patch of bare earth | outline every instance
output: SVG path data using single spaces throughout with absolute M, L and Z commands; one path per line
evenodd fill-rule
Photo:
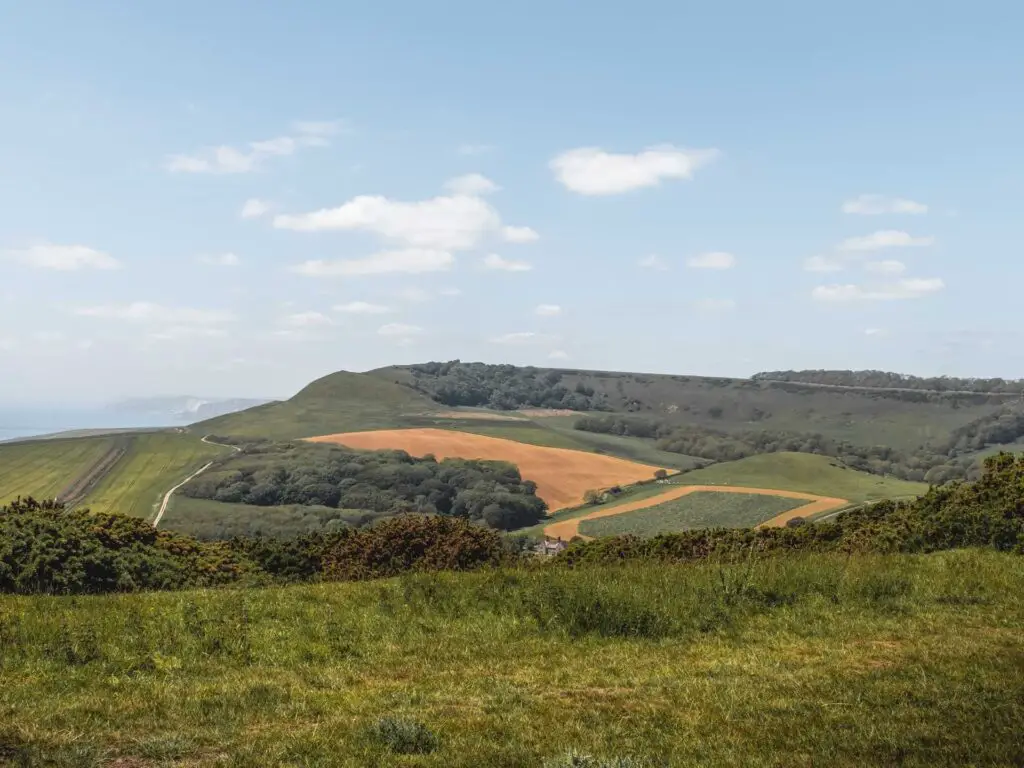
M 567 449 L 531 445 L 505 439 L 440 429 L 424 428 L 345 433 L 308 438 L 310 442 L 333 443 L 366 450 L 401 449 L 414 456 L 432 454 L 439 459 L 456 458 L 506 461 L 517 465 L 522 477 L 537 483 L 537 493 L 553 511 L 582 504 L 585 491 L 632 483 L 652 478 L 657 467 L 608 456 Z
M 517 412 L 525 416 L 533 418 L 541 418 L 561 416 L 586 415 L 584 413 L 568 409 L 551 409 L 533 408 L 531 409 L 521 409 Z
M 458 419 L 483 420 L 494 421 L 525 421 L 522 418 L 498 412 L 478 411 L 471 411 L 467 412 L 457 411 L 445 411 L 435 415 L 441 418 Z

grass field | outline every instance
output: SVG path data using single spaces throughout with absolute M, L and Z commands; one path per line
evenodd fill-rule
M 113 438 L 106 437 L 24 442 L 0 445 L 0 505 L 20 496 L 33 496 L 37 498 L 54 498 L 104 456 L 114 444 Z
M 135 438 L 127 455 L 121 459 L 107 477 L 85 497 L 81 505 L 97 512 L 115 513 L 146 518 L 151 517 L 164 493 L 191 473 L 213 458 L 226 453 L 227 449 L 202 442 L 197 434 L 168 432 L 139 435 Z
M 921 495 L 928 490 L 927 484 L 900 480 L 866 473 L 843 467 L 836 459 L 815 455 L 789 452 L 757 455 L 740 460 L 713 465 L 684 474 L 677 482 L 688 484 L 728 485 L 779 489 L 844 498 L 854 502 L 886 498 L 896 498 Z
M 675 567 L 639 564 L 618 568 L 410 576 L 385 582 L 79 598 L 0 598 L 0 753 L 17 764 L 152 766 L 441 766 L 445 768 L 598 765 L 566 760 L 570 750 L 611 759 L 633 757 L 633 766 L 1018 766 L 1024 757 L 1024 557 L 962 550 L 926 556 L 774 558 L 749 564 Z M 392 727 L 373 728 L 383 717 L 400 721 Z
M 632 534 L 642 536 L 648 536 L 698 528 L 723 527 L 752 527 L 782 513 L 807 504 L 806 500 L 761 495 L 730 493 L 697 492 L 661 504 L 616 515 L 586 520 L 580 524 L 579 531 L 582 535 L 592 537 Z

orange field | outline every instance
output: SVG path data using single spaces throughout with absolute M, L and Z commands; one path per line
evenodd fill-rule
M 308 438 L 313 442 L 336 443 L 359 449 L 401 449 L 414 456 L 432 454 L 439 459 L 450 457 L 507 461 L 518 466 L 522 477 L 537 483 L 537 493 L 548 505 L 551 511 L 582 504 L 585 491 L 651 479 L 658 468 L 622 459 L 574 450 L 529 445 L 505 439 L 439 429 L 423 428 L 344 433 Z

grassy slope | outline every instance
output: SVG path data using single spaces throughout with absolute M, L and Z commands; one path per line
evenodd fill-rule
M 119 461 L 112 471 L 84 500 L 81 506 L 100 512 L 109 512 L 147 518 L 152 516 L 164 493 L 191 473 L 213 458 L 224 454 L 227 449 L 201 442 L 200 437 L 192 433 L 167 432 L 141 435 L 136 437 L 127 455 Z
M 23 442 L 0 446 L 0 505 L 18 496 L 33 496 L 39 498 L 52 498 L 62 491 L 106 454 L 113 444 L 113 439 L 105 437 Z
M 0 751 L 61 765 L 90 765 L 102 758 L 125 765 L 344 766 L 536 766 L 573 748 L 596 755 L 664 759 L 673 766 L 902 766 L 1022 765 L 1024 755 L 1024 558 L 987 552 L 953 552 L 927 556 L 776 558 L 746 566 L 699 565 L 685 568 L 645 565 L 597 570 L 414 576 L 387 582 L 116 596 L 82 599 L 0 597 L 5 652 L 0 657 Z M 440 747 L 432 754 L 398 757 L 368 735 L 367 727 L 383 715 L 415 719 L 437 733 Z
M 289 400 L 265 405 L 197 423 L 190 429 L 201 434 L 209 434 L 280 439 L 300 438 L 339 432 L 417 426 L 429 415 L 439 410 L 439 405 L 407 388 L 365 374 L 338 372 L 314 381 Z
M 927 491 L 928 485 L 869 474 L 842 467 L 836 460 L 821 456 L 788 452 L 753 456 L 738 461 L 716 464 L 684 474 L 678 481 L 685 484 L 712 484 L 781 489 L 842 498 L 858 501 L 919 495 Z
M 645 407 L 634 414 L 678 423 L 696 424 L 724 430 L 763 429 L 817 432 L 863 445 L 884 444 L 903 449 L 911 449 L 933 439 L 945 437 L 949 431 L 999 407 L 1000 400 L 988 405 L 961 404 L 955 408 L 951 399 L 928 403 L 912 403 L 887 398 L 871 392 L 808 388 L 798 391 L 788 391 L 780 385 L 736 379 L 561 369 L 564 384 L 571 389 L 580 383 L 606 395 L 615 411 L 625 411 L 628 400 L 639 400 Z M 392 367 L 372 371 L 368 374 L 390 382 L 412 382 L 407 370 Z M 722 409 L 718 417 L 710 415 L 713 408 Z
M 597 537 L 629 534 L 648 536 L 685 530 L 720 526 L 729 527 L 752 527 L 782 513 L 806 504 L 805 500 L 749 494 L 698 492 L 654 506 L 622 514 L 585 521 L 580 524 L 580 533 L 586 536 Z

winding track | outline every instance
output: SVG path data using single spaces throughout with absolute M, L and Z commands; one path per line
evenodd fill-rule
M 207 470 L 215 461 L 211 461 L 190 475 L 182 481 L 167 491 L 163 497 L 161 505 L 153 523 L 154 528 L 158 527 L 161 520 L 174 493 L 184 485 Z M 242 451 L 238 446 L 216 443 L 208 439 L 209 436 L 204 436 L 200 441 L 215 446 L 230 448 L 236 452 Z
M 583 516 L 553 523 L 545 527 L 544 532 L 547 537 L 568 540 L 576 536 L 589 539 L 578 532 L 581 521 L 611 516 L 650 507 L 688 495 L 695 492 L 719 492 L 777 496 L 781 497 L 807 500 L 809 503 L 783 513 L 761 523 L 754 527 L 779 527 L 795 517 L 804 517 L 843 506 L 850 503 L 844 499 L 782 490 L 733 486 L 697 485 L 675 487 L 659 495 L 615 506 L 595 510 Z

